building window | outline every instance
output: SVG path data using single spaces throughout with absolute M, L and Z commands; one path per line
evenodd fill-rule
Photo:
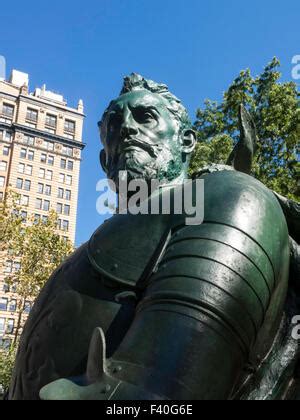
M 4 193 L 2 192 L 0 192 L 0 202 L 2 202 L 4 197 Z
M 3 149 L 3 154 L 4 156 L 8 156 L 9 154 L 9 150 L 10 150 L 8 146 L 4 146 Z
M 10 349 L 12 342 L 12 340 L 1 337 L 0 338 L 0 348 L 7 351 L 8 350 Z
M 50 201 L 46 200 L 45 199 L 43 206 L 43 210 L 45 211 L 49 211 L 50 209 Z
M 45 195 L 50 196 L 51 194 L 51 186 L 50 185 L 46 185 L 45 188 Z
M 51 181 L 53 176 L 53 172 L 51 170 L 47 170 L 46 173 L 46 180 L 47 180 Z
M 71 200 L 71 191 L 70 190 L 66 190 L 65 193 L 65 199 L 69 201 Z
M 29 314 L 31 310 L 31 303 L 32 302 L 26 301 L 24 307 L 24 313 Z
M 9 304 L 9 311 L 11 312 L 15 312 L 17 308 L 17 301 L 14 299 L 12 299 Z
M 13 106 L 9 104 L 4 103 L 2 109 L 3 116 L 4 115 L 8 117 L 11 117 L 12 119 L 14 112 L 14 106 Z
M 5 318 L 0 318 L 0 333 L 4 333 L 5 329 Z
M 34 151 L 30 150 L 28 152 L 28 157 L 27 155 L 28 159 L 28 160 L 33 161 L 34 159 Z
M 8 299 L 6 298 L 0 298 L 0 311 L 7 311 L 8 301 Z
M 73 133 L 75 132 L 75 122 L 70 120 L 65 120 L 64 127 L 65 131 L 67 131 Z
M 23 195 L 21 199 L 21 204 L 22 206 L 26 206 L 26 208 L 29 204 L 29 196 Z
M 16 183 L 16 188 L 21 189 L 23 188 L 23 179 L 19 178 L 17 178 Z
M 23 174 L 25 171 L 25 164 L 21 163 L 19 163 L 18 166 L 18 173 L 19 173 Z
M 35 209 L 41 210 L 42 208 L 42 199 L 37 198 L 36 201 L 35 205 Z
M 42 221 L 45 225 L 48 221 L 48 216 L 43 215 L 42 217 Z
M 14 319 L 8 319 L 7 322 L 6 329 L 6 333 L 8 334 L 12 334 L 14 330 L 14 323 L 15 323 Z
M 28 175 L 32 175 L 33 167 L 31 165 L 27 165 L 26 167 L 25 174 Z
M 16 272 L 20 271 L 21 265 L 19 262 L 14 262 L 13 265 L 15 273 Z
M 65 159 L 61 159 L 60 166 L 61 169 L 66 169 L 66 160 Z
M 62 188 L 58 188 L 58 198 L 59 198 L 63 199 L 64 195 L 64 189 Z
M 38 118 L 38 111 L 34 109 L 28 108 L 27 111 L 26 115 L 26 119 L 31 121 L 33 122 L 37 122 Z
M 27 155 L 27 150 L 25 148 L 21 148 L 20 153 L 20 158 L 25 159 Z
M 40 194 L 43 194 L 44 190 L 44 184 L 40 183 L 38 183 L 38 188 L 37 192 Z
M 68 231 L 69 229 L 69 221 L 65 220 L 63 220 L 62 223 L 62 230 L 64 231 Z
M 44 147 L 48 150 L 50 151 L 54 151 L 54 144 L 53 142 L 45 141 L 44 142 Z
M 73 165 L 74 167 L 73 161 L 68 161 L 67 169 L 72 171 L 73 169 Z
M 24 183 L 24 190 L 26 191 L 30 191 L 31 187 L 31 181 L 29 180 L 25 180 Z
M 73 155 L 73 148 L 65 146 L 64 146 L 62 150 L 62 153 L 68 156 L 72 157 Z
M 0 140 L 2 140 L 6 141 L 11 142 L 12 138 L 12 133 L 10 131 L 4 130 L 0 130 Z
M 12 136 L 11 132 L 1 129 L 0 132 L 0 140 L 5 140 L 10 142 L 12 138 Z
M 58 214 L 62 214 L 63 206 L 61 203 L 57 203 L 57 209 L 56 210 Z
M 34 217 L 34 224 L 38 224 L 40 220 L 41 216 L 39 214 L 35 214 Z
M 5 161 L 0 161 L 0 171 L 6 171 L 7 169 L 7 162 Z
M 12 269 L 13 265 L 12 261 L 6 261 L 5 269 L 5 273 L 7 274 L 12 273 Z
M 45 178 L 45 169 L 41 168 L 39 170 L 39 178 Z
M 25 173 L 27 175 L 32 175 L 32 173 L 33 167 L 31 165 L 27 165 L 25 168 L 25 164 L 21 163 L 19 163 L 18 168 L 18 173 L 23 173 L 21 174 Z
M 1 176 L 0 177 L 0 187 L 4 187 L 5 181 L 5 177 Z
M 48 127 L 56 128 L 57 122 L 57 117 L 53 115 L 47 114 L 46 115 L 46 122 L 45 122 Z
M 12 133 L 7 131 L 5 131 L 5 133 L 4 140 L 5 140 L 9 142 L 13 141 L 12 140 Z
M 41 156 L 41 163 L 46 163 L 47 157 L 48 156 L 44 153 L 42 153 Z
M 70 214 L 70 206 L 69 205 L 65 205 L 64 208 L 64 215 L 69 216 Z
M 22 221 L 22 223 L 26 223 L 27 219 L 27 212 L 25 211 L 21 211 L 20 214 Z
M 25 135 L 24 136 L 23 142 L 29 146 L 34 146 L 35 140 L 35 138 L 31 136 Z
M 3 286 L 3 291 L 6 293 L 10 292 L 10 286 L 6 283 L 4 283 Z
M 53 166 L 54 164 L 54 156 L 48 156 L 48 165 Z
M 59 181 L 60 183 L 64 183 L 65 181 L 65 175 L 62 173 L 60 173 L 59 176 Z
M 66 175 L 66 179 L 65 177 L 66 183 L 68 185 L 72 185 L 72 176 L 70 175 Z

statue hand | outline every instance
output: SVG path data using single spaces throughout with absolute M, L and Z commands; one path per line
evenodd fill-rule
M 119 384 L 120 381 L 115 379 L 107 373 L 106 358 L 106 345 L 104 333 L 101 328 L 97 328 L 94 332 L 91 342 L 89 352 L 87 370 L 86 375 L 78 378 L 68 379 L 61 379 L 47 385 L 40 390 L 40 398 L 43 400 L 103 400 L 108 399 L 107 394 L 111 394 Z

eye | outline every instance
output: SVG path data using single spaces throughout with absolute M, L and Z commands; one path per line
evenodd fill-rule
M 144 119 L 146 120 L 150 120 L 154 119 L 154 117 L 151 113 L 147 112 L 144 114 Z
M 121 115 L 115 112 L 112 112 L 109 117 L 108 123 L 107 125 L 108 131 L 112 132 L 119 128 L 122 122 L 122 118 Z
M 141 124 L 149 124 L 156 120 L 154 113 L 151 110 L 143 108 L 138 108 L 134 110 L 134 117 L 137 122 Z

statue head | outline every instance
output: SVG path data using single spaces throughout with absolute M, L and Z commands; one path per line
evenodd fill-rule
M 100 155 L 101 164 L 108 177 L 117 184 L 120 171 L 127 171 L 128 180 L 141 178 L 146 180 L 157 179 L 162 183 L 167 184 L 186 177 L 190 156 L 196 144 L 196 137 L 186 110 L 181 103 L 168 89 L 166 85 L 147 80 L 136 74 L 132 74 L 124 78 L 124 84 L 119 97 L 111 102 L 105 111 L 99 124 L 101 139 L 104 147 Z

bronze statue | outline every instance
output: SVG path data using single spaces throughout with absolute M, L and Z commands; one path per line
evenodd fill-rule
M 116 214 L 99 228 L 87 243 L 77 250 L 52 276 L 35 304 L 22 336 L 9 399 L 96 399 L 100 400 L 199 399 L 294 399 L 299 393 L 297 378 L 298 342 L 292 337 L 293 317 L 299 313 L 300 233 L 299 205 L 276 195 L 249 175 L 257 138 L 255 127 L 246 110 L 241 106 L 240 115 L 241 138 L 228 160 L 228 165 L 199 168 L 198 179 L 203 179 L 205 184 L 204 219 L 203 224 L 186 226 L 184 212 L 179 214 L 172 209 L 170 214 Z M 145 179 L 149 184 L 155 177 L 161 184 L 158 194 L 161 199 L 166 192 L 174 194 L 187 176 L 190 155 L 195 147 L 196 138 L 186 111 L 179 100 L 165 86 L 133 74 L 125 78 L 121 95 L 108 106 L 99 125 L 104 148 L 101 154 L 101 163 L 109 178 L 117 183 L 121 171 L 127 173 L 129 180 Z

